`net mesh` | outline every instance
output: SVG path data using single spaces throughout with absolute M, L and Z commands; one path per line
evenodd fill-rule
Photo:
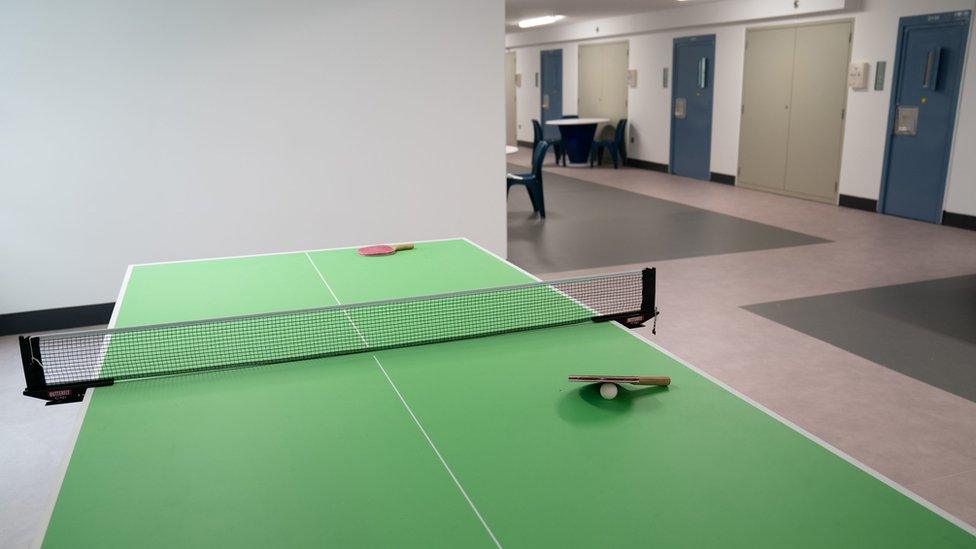
M 300 360 L 479 337 L 589 321 L 594 318 L 638 312 L 642 302 L 642 280 L 640 271 L 386 301 L 162 325 L 35 336 L 40 355 L 31 359 L 42 367 L 45 385 L 74 384 L 112 379 L 122 380 Z

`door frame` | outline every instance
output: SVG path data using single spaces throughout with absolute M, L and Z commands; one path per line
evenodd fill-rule
M 508 60 L 510 55 L 514 69 L 512 87 L 513 91 L 512 96 L 512 108 L 514 112 L 514 125 L 512 129 L 513 135 L 507 135 L 508 128 L 506 127 L 506 143 L 509 137 L 512 137 L 516 146 L 518 142 L 518 111 L 517 106 L 518 86 L 515 85 L 515 79 L 518 73 L 517 55 L 515 50 L 508 50 L 505 52 L 506 74 L 506 87 L 508 83 Z M 506 126 L 508 122 L 508 114 L 506 111 Z M 506 89 L 506 102 L 509 91 L 510 90 Z M 507 104 L 506 109 L 507 112 Z
M 891 89 L 883 161 L 881 184 L 876 212 L 884 215 L 889 181 L 889 169 L 891 161 L 891 149 L 897 105 L 896 100 L 901 89 L 899 82 L 904 66 L 904 57 L 906 48 L 905 31 L 910 28 L 949 26 L 954 24 L 958 15 L 967 12 L 968 20 L 966 38 L 963 44 L 963 58 L 961 62 L 960 85 L 962 85 L 968 56 L 969 36 L 972 32 L 972 10 L 959 10 L 951 12 L 943 12 L 914 16 L 901 17 L 899 20 L 897 46 L 893 65 Z M 941 177 L 941 196 L 939 201 L 942 205 L 936 219 L 931 219 L 932 223 L 941 224 L 945 209 L 945 201 L 949 167 L 958 123 L 958 108 L 960 88 L 951 99 L 950 115 L 952 129 L 944 155 Z
M 709 116 L 707 122 L 708 137 L 705 156 L 708 162 L 707 170 L 710 181 L 711 177 L 711 152 L 712 128 L 714 113 L 714 79 L 716 65 L 714 58 L 717 54 L 717 41 L 716 34 L 710 34 L 675 37 L 673 40 L 670 76 L 671 82 L 671 96 L 669 104 L 669 154 L 668 173 L 673 174 L 674 158 L 675 149 L 674 145 L 675 137 L 674 110 L 676 71 L 676 57 L 679 43 L 690 42 L 704 42 L 706 38 L 711 43 L 713 52 L 711 85 L 713 86 L 712 93 L 712 100 L 709 110 Z
M 844 159 L 843 148 L 846 137 L 848 113 L 849 92 L 846 87 L 843 106 L 843 122 L 838 146 L 840 150 L 840 162 L 836 175 L 836 182 L 833 199 L 823 199 L 818 197 L 765 186 L 744 184 L 737 178 L 740 172 L 742 133 L 742 119 L 740 114 L 737 144 L 738 148 L 735 185 L 750 189 L 824 203 L 837 204 L 840 196 L 839 180 L 843 167 Z M 852 62 L 853 48 L 853 35 L 856 31 L 856 22 L 854 18 L 837 18 L 798 23 L 788 23 L 772 25 L 762 25 L 745 28 L 745 40 L 748 42 L 750 32 L 777 29 L 797 29 L 808 27 L 835 24 L 847 22 L 851 25 L 850 36 L 848 47 L 848 68 Z M 740 97 L 740 107 L 744 108 L 745 85 L 743 81 L 742 95 Z M 742 59 L 745 61 L 745 52 Z

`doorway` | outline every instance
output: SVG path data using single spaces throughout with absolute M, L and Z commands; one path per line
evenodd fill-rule
M 959 90 L 971 13 L 964 11 L 941 14 L 900 18 L 882 184 L 879 210 L 883 213 L 939 224 L 942 219 L 945 188 Z
M 540 119 L 546 140 L 558 140 L 560 135 L 557 127 L 545 125 L 547 121 L 559 119 L 563 116 L 562 96 L 563 70 L 562 49 L 546 50 L 541 52 L 541 75 L 540 79 L 541 109 Z
M 715 44 L 715 34 L 675 38 L 673 49 L 673 82 L 671 111 L 670 170 L 673 174 L 705 180 L 710 180 L 710 162 Z
M 608 118 L 609 133 L 603 133 L 598 128 L 597 139 L 613 139 L 613 130 L 620 119 L 627 118 L 628 106 L 627 74 L 629 63 L 629 42 L 620 42 L 586 45 L 579 46 L 579 98 L 578 113 L 581 117 Z M 604 126 L 603 131 L 608 131 Z
M 841 162 L 847 94 L 847 75 L 850 58 L 853 23 L 850 19 L 805 24 L 748 29 L 746 34 L 737 185 L 829 203 L 836 203 Z

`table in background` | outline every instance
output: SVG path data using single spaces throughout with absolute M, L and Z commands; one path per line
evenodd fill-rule
M 125 382 L 88 391 L 86 410 L 46 535 L 46 547 L 329 546 L 561 547 L 618 544 L 669 547 L 928 547 L 974 544 L 969 533 L 903 494 L 846 457 L 613 322 L 582 324 L 489 337 L 278 364 Z M 380 258 L 361 257 L 352 248 L 130 266 L 112 317 L 118 327 L 307 308 L 532 282 L 533 277 L 465 240 L 418 243 L 415 249 Z M 583 373 L 670 375 L 671 388 L 622 389 L 616 400 L 604 401 L 593 387 L 567 383 L 566 375 Z
M 590 150 L 599 124 L 610 121 L 605 118 L 566 118 L 546 121 L 546 125 L 558 126 L 561 136 L 562 145 L 572 164 L 577 165 L 588 165 Z

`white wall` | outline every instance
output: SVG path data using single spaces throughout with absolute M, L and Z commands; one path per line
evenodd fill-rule
M 875 199 L 879 196 L 898 19 L 905 16 L 976 8 L 975 0 L 865 0 L 859 3 L 847 2 L 850 6 L 846 11 L 836 11 L 837 2 L 803 3 L 814 14 L 815 8 L 829 13 L 784 18 L 778 15 L 782 2 L 743 1 L 676 8 L 642 22 L 651 31 L 630 35 L 630 67 L 638 70 L 638 87 L 629 91 L 629 122 L 633 143 L 628 145 L 628 153 L 633 158 L 661 163 L 668 163 L 669 152 L 671 88 L 661 88 L 661 72 L 664 67 L 671 69 L 672 44 L 675 37 L 708 34 L 716 34 L 716 56 L 711 168 L 715 172 L 733 175 L 737 172 L 738 146 L 745 34 L 746 28 L 833 19 L 855 19 L 852 60 L 888 62 L 887 80 L 884 91 L 849 91 L 839 193 Z M 976 149 L 976 40 L 971 36 L 947 188 L 945 210 L 976 216 L 976 156 L 960 152 Z M 563 28 L 553 27 L 538 34 L 524 33 L 509 35 L 506 41 L 509 46 L 576 36 L 594 36 L 593 28 L 600 25 L 602 36 L 619 27 L 620 32 L 633 32 L 640 17 L 626 20 L 608 20 Z M 550 47 L 570 47 L 568 42 L 553 46 L 539 45 L 515 48 L 518 58 L 535 56 L 538 50 Z M 519 113 L 520 124 L 539 114 L 537 100 Z M 721 6 L 749 8 L 728 14 L 715 12 Z M 710 24 L 717 16 L 740 21 L 721 25 Z M 693 25 L 692 15 L 700 21 L 709 21 L 709 25 Z M 669 21 L 682 28 L 662 28 Z
M 607 38 L 678 29 L 747 21 L 759 21 L 777 18 L 793 18 L 857 8 L 863 0 L 804 0 L 797 2 L 793 0 L 725 0 L 717 2 L 678 4 L 673 8 L 644 13 L 584 21 L 577 23 L 541 27 L 529 32 L 512 33 L 506 36 L 506 47 L 513 48 L 552 43 Z
M 381 0 L 339 3 L 310 0 L 177 0 L 142 2 L 119 0 L 7 0 L 0 9 L 0 313 L 113 301 L 127 263 L 466 235 L 503 255 L 506 250 L 504 175 L 503 8 L 502 0 Z M 465 143 L 446 154 L 433 152 L 449 131 L 464 131 Z
M 976 142 L 976 33 L 971 30 L 968 42 L 967 67 L 963 77 L 962 96 L 957 114 L 956 129 L 948 179 L 946 202 L 946 211 L 976 216 Z

